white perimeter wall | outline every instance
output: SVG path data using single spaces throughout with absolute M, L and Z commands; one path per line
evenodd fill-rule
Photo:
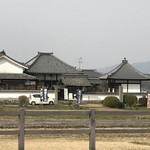
M 99 93 L 101 94 L 83 94 L 82 100 L 85 101 L 100 101 L 104 100 L 107 96 L 114 96 L 118 98 L 119 100 L 119 93 L 104 93 L 106 94 L 102 93 L 103 94 Z M 135 95 L 136 95 L 138 99 L 142 97 L 144 96 L 142 95 L 147 96 L 147 94 L 145 93 L 131 93 Z M 72 99 L 70 96 L 69 100 L 76 100 L 76 98 Z
M 0 100 L 6 99 L 10 100 L 8 99 L 12 99 L 17 100 L 19 96 L 25 95 L 25 96 L 29 97 L 31 93 L 39 93 L 39 91 L 17 91 L 19 92 L 15 91 L 0 91 Z M 117 96 L 115 97 L 119 98 L 119 93 L 99 93 L 97 94 L 83 94 L 83 99 L 81 100 L 86 101 L 101 101 L 105 99 L 105 97 L 110 96 Z M 143 97 L 144 95 L 147 96 L 147 93 L 131 93 L 137 96 L 137 98 Z M 55 92 L 53 91 L 48 91 L 48 96 L 55 99 Z M 73 93 L 69 93 L 68 97 L 70 101 L 71 100 L 76 100 L 76 98 L 73 99 Z
M 35 93 L 41 93 L 38 91 L 15 91 L 17 92 L 13 91 L 12 92 L 10 91 L 4 91 L 2 92 L 1 90 L 0 95 L 0 99 L 18 99 L 18 97 L 23 95 L 28 97 L 29 99 L 30 94 Z M 48 94 L 48 96 L 55 99 L 55 95 L 54 91 L 49 91 Z

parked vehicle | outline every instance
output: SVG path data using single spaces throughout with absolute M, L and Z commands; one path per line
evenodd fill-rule
M 53 105 L 54 103 L 54 99 L 49 97 L 48 98 L 48 99 L 44 101 L 41 99 L 41 94 L 39 93 L 32 93 L 34 94 L 30 94 L 29 99 L 29 104 L 33 105 L 40 104 L 48 104 Z

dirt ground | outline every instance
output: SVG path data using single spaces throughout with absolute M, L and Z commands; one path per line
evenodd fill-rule
M 40 135 L 34 136 L 36 135 L 29 136 L 28 134 L 25 139 L 25 150 L 87 150 L 89 149 L 89 145 L 88 136 L 83 135 L 60 135 L 56 136 L 48 135 Z M 125 135 L 122 136 L 118 135 L 104 135 L 96 137 L 96 150 L 138 150 L 148 150 L 150 149 L 150 145 L 149 138 L 150 140 L 150 135 L 133 135 L 135 136 Z M 18 148 L 18 143 L 17 136 L 13 136 L 3 135 L 4 136 L 0 136 L 0 150 L 17 150 Z

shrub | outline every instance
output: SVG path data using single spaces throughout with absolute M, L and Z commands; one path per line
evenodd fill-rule
M 139 98 L 139 105 L 142 106 L 147 106 L 147 99 L 144 95 L 142 98 Z
M 125 108 L 125 104 L 124 103 L 119 101 L 118 106 L 118 108 L 123 109 Z
M 28 100 L 27 96 L 22 95 L 21 97 L 20 95 L 18 99 L 19 103 L 20 108 L 21 107 L 25 107 L 29 104 L 29 100 Z
M 120 105 L 122 105 L 118 98 L 114 96 L 109 96 L 105 98 L 103 102 L 103 105 L 107 107 L 114 108 L 118 108 L 123 106 Z
M 124 95 L 124 96 L 123 100 L 126 105 L 130 107 L 134 107 L 132 106 L 136 105 L 137 101 L 137 99 L 136 95 L 131 94 L 128 94 Z

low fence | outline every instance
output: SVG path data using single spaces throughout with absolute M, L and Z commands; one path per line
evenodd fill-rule
M 62 111 L 64 110 L 58 111 L 55 110 L 51 111 L 34 111 L 30 110 L 20 109 L 21 110 L 11 111 L 0 111 L 0 116 L 18 116 L 18 130 L 10 130 L 0 131 L 0 135 L 18 135 L 18 150 L 24 150 L 25 144 L 25 135 L 28 134 L 89 134 L 89 150 L 95 150 L 96 148 L 95 143 L 95 134 L 98 133 L 98 134 L 103 133 L 150 133 L 150 129 L 96 129 L 96 116 L 99 115 L 133 115 L 137 116 L 144 115 L 149 115 L 150 113 L 149 111 L 95 111 L 94 109 L 88 110 L 76 110 Z M 45 115 L 43 116 L 50 115 L 80 115 L 78 116 L 84 115 L 88 115 L 89 117 L 89 129 L 70 129 L 68 130 L 64 129 L 46 130 L 37 129 L 36 130 L 30 129 L 26 130 L 25 127 L 25 116 L 39 116 L 41 115 Z

